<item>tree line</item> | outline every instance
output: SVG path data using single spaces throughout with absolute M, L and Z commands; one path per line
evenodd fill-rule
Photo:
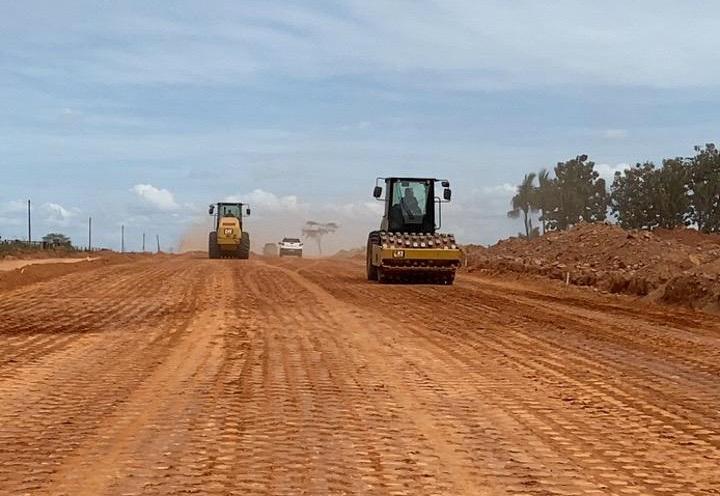
M 659 166 L 652 162 L 637 163 L 616 174 L 609 188 L 595 169 L 595 163 L 584 154 L 558 164 L 553 169 L 553 175 L 546 169 L 525 175 L 512 198 L 508 217 L 523 219 L 524 231 L 519 234 L 528 239 L 551 230 L 564 230 L 580 222 L 606 221 L 609 215 L 624 229 L 639 229 L 672 228 L 692 225 L 704 232 L 720 232 L 720 153 L 713 143 L 703 147 L 695 146 L 695 156 L 664 159 Z M 539 225 L 533 224 L 535 215 Z

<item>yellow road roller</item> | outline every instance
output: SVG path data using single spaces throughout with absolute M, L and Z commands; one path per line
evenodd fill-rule
M 398 177 L 377 178 L 373 194 L 376 199 L 384 202 L 384 214 L 379 230 L 370 232 L 368 236 L 366 255 L 367 278 L 371 281 L 405 283 L 427 283 L 451 285 L 454 281 L 456 270 L 461 261 L 461 252 L 452 234 L 440 233 L 442 214 L 442 205 L 451 201 L 452 194 L 449 181 L 445 179 Z M 442 189 L 442 196 L 435 196 L 438 189 Z
M 248 259 L 250 254 L 250 234 L 244 230 L 243 221 L 243 216 L 249 216 L 251 211 L 245 204 L 241 203 L 220 202 L 209 206 L 209 214 L 214 216 L 214 230 L 209 233 L 208 244 L 208 255 L 210 259 L 229 258 Z

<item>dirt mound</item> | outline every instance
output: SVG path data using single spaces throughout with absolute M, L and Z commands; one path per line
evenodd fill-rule
M 469 267 L 475 267 L 480 265 L 484 262 L 486 257 L 488 257 L 488 248 L 482 245 L 466 245 L 462 247 L 463 255 L 465 260 L 465 264 Z
M 622 230 L 619 226 L 605 224 L 582 224 L 564 232 L 554 232 L 529 241 L 517 238 L 502 241 L 489 248 L 469 246 L 465 248 L 468 270 L 481 269 L 495 271 L 528 273 L 563 280 L 571 284 L 593 286 L 608 292 L 638 295 L 673 303 L 679 303 L 699 308 L 720 307 L 720 284 L 717 279 L 720 272 L 720 236 L 703 234 L 690 229 L 664 230 L 655 232 Z
M 13 270 L 0 272 L 0 291 L 12 290 L 24 286 L 57 278 L 72 273 L 82 272 L 95 269 L 102 266 L 119 264 L 132 262 L 151 255 L 129 254 L 120 254 L 102 251 L 104 252 L 97 252 L 92 260 L 68 264 L 69 263 L 59 263 L 37 264 L 29 265 Z
M 720 245 L 720 234 L 706 234 L 694 229 L 675 229 L 671 230 L 665 229 L 657 229 L 652 231 L 654 235 L 664 240 L 673 241 L 685 244 L 692 247 L 714 245 Z
M 347 249 L 342 249 L 337 252 L 333 255 L 334 258 L 353 259 L 365 259 L 365 255 L 366 255 L 364 247 L 357 247 L 359 248 Z

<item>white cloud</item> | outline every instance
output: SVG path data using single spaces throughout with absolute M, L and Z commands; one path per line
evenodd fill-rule
M 42 204 L 33 204 L 31 209 L 33 225 L 35 231 L 40 230 L 55 229 L 59 227 L 66 227 L 71 226 L 73 222 L 80 212 L 79 208 L 71 207 L 66 207 L 58 203 L 52 202 L 47 202 Z M 16 229 L 27 224 L 27 201 L 21 200 L 12 200 L 0 204 L 0 227 L 5 228 L 11 228 L 16 234 L 11 237 L 17 237 L 21 233 Z
M 121 84 L 195 83 L 204 84 L 245 82 L 264 75 L 314 79 L 346 75 L 368 75 L 403 84 L 441 85 L 448 88 L 479 89 L 578 83 L 664 87 L 714 86 L 719 77 L 715 5 L 643 0 L 630 4 L 617 0 L 605 2 L 602 8 L 587 2 L 560 1 L 549 4 L 525 0 L 514 2 L 460 0 L 451 2 L 351 0 L 336 8 L 253 1 L 212 5 L 202 11 L 192 8 L 180 9 L 171 19 L 150 7 L 130 7 L 120 3 L 78 24 L 78 12 L 71 9 L 14 9 L 0 24 L 10 42 L 17 39 L 17 30 L 36 25 L 32 45 L 18 48 L 17 43 L 7 43 L 9 53 L 25 63 L 18 70 L 36 77 L 51 74 L 78 76 L 82 79 Z M 36 54 L 54 45 L 70 49 L 61 63 L 47 62 Z M 676 29 L 667 30 L 668 18 Z M 55 26 L 73 26 L 62 30 Z
M 256 189 L 251 192 L 245 194 L 231 195 L 225 198 L 225 201 L 236 202 L 242 202 L 248 204 L 252 208 L 257 208 L 258 213 L 267 212 L 275 213 L 284 211 L 297 212 L 304 209 L 305 205 L 298 201 L 298 197 L 294 195 L 283 196 L 279 196 L 271 192 L 260 189 Z
M 149 184 L 136 184 L 131 190 L 146 203 L 160 210 L 167 211 L 179 208 L 179 206 L 175 200 L 173 193 L 172 193 L 166 189 L 157 188 Z
M 45 217 L 45 221 L 49 224 L 64 226 L 68 225 L 72 218 L 76 216 L 79 212 L 77 208 L 68 209 L 59 204 L 49 202 L 41 205 L 40 209 Z
M 503 183 L 503 184 L 488 186 L 484 186 L 478 190 L 474 190 L 473 193 L 475 194 L 479 193 L 490 196 L 503 197 L 514 194 L 516 191 L 516 187 L 508 183 Z
M 339 205 L 325 205 L 322 209 L 331 212 L 335 212 L 335 213 L 348 218 L 356 220 L 360 219 L 365 220 L 372 220 L 376 219 L 379 221 L 384 212 L 384 203 L 377 201 L 359 201 L 361 202 L 356 202 Z
M 605 179 L 606 183 L 608 187 L 613 182 L 615 173 L 617 172 L 621 172 L 629 167 L 629 164 L 625 163 L 620 163 L 615 165 L 605 164 L 595 164 L 595 170 L 597 171 L 601 178 Z

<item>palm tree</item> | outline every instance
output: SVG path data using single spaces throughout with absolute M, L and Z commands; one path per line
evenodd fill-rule
M 506 214 L 511 218 L 519 218 L 522 212 L 526 238 L 530 239 L 534 232 L 532 224 L 532 211 L 537 211 L 536 203 L 537 189 L 534 185 L 535 173 L 525 174 L 524 180 L 517 188 L 517 192 L 513 197 L 511 201 L 512 209 Z

